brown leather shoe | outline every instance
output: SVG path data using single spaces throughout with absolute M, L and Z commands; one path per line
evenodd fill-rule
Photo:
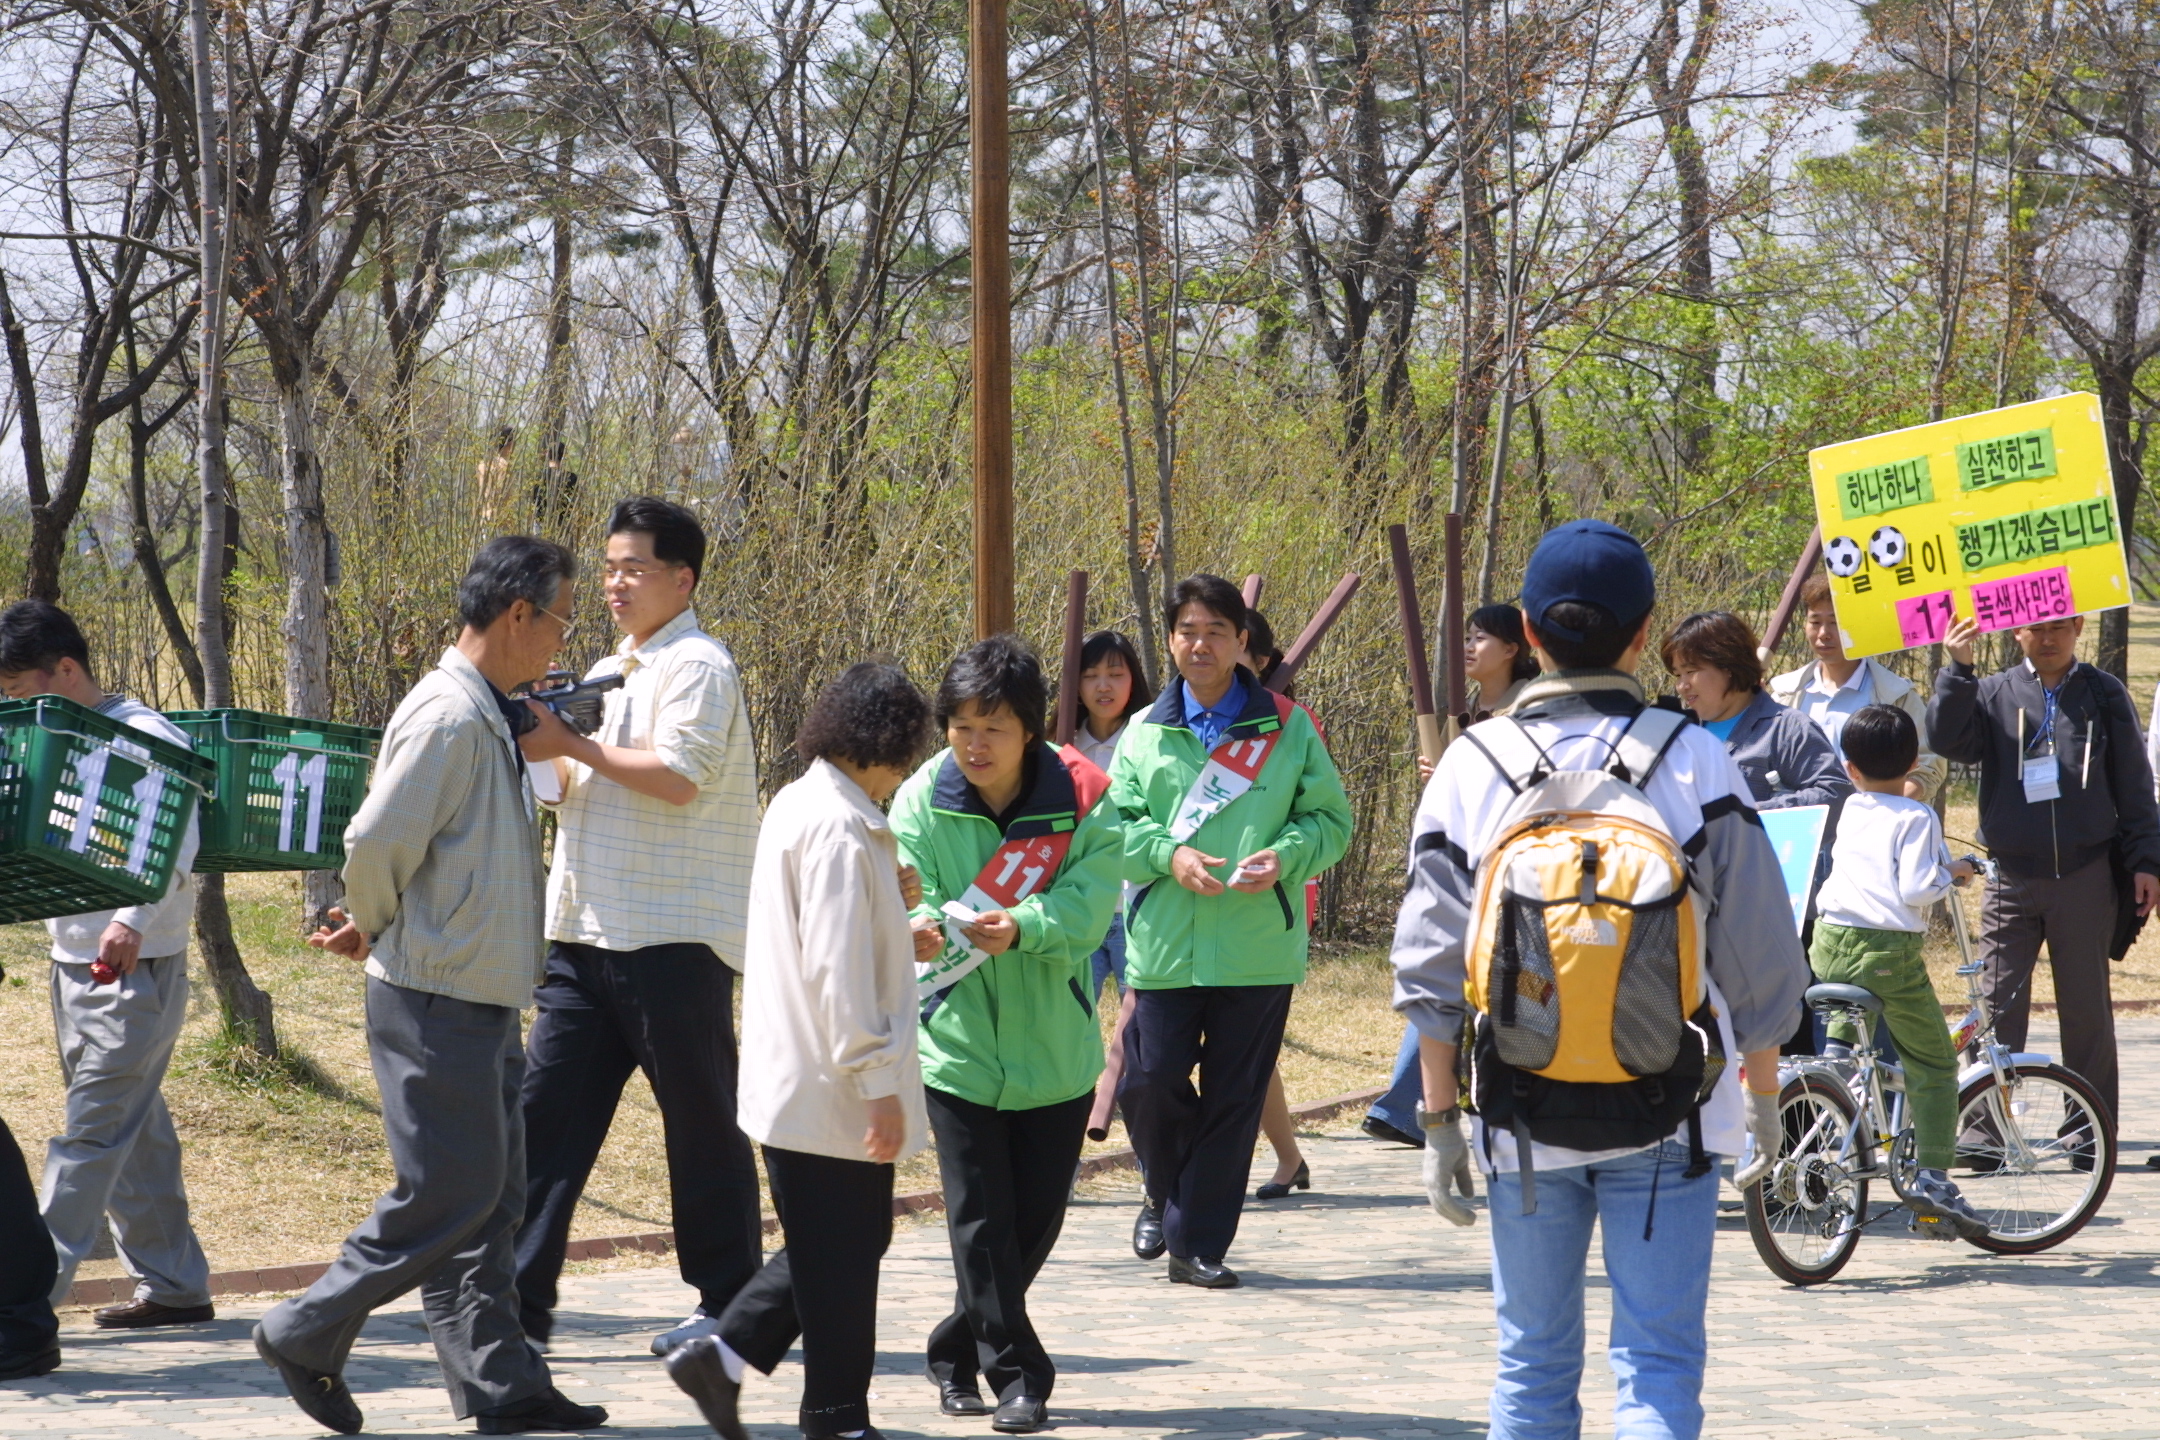
M 199 1324 L 215 1320 L 214 1306 L 208 1303 L 195 1306 L 171 1307 L 146 1299 L 135 1299 L 123 1304 L 100 1309 L 94 1312 L 93 1319 L 98 1328 L 127 1329 Z

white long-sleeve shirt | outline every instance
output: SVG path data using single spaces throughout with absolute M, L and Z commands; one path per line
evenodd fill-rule
M 1904 796 L 1860 791 L 1845 800 L 1832 849 L 1832 869 L 1817 895 L 1818 920 L 1852 928 L 1918 932 L 1926 930 L 1925 910 L 1950 891 L 1952 880 L 1948 854 L 1937 817 L 1927 804 Z
M 760 829 L 750 885 L 742 1010 L 738 1119 L 745 1134 L 764 1145 L 840 1159 L 862 1160 L 869 1100 L 898 1096 L 905 1121 L 901 1160 L 925 1144 L 927 1120 L 917 1047 L 916 979 L 908 910 L 899 891 L 897 842 L 886 817 L 853 780 L 825 760 L 816 760 L 803 776 L 774 795 Z

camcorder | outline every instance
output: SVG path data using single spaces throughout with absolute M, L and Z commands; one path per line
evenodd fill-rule
M 622 687 L 625 678 L 619 673 L 583 680 L 568 671 L 550 671 L 538 685 L 524 691 L 520 697 L 540 702 L 580 735 L 591 736 L 601 723 L 605 694 Z M 521 723 L 514 726 L 518 736 L 526 733 L 539 722 L 520 706 Z

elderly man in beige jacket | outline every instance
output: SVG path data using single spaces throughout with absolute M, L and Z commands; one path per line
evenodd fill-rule
M 523 1215 L 526 1172 L 519 1094 L 524 1067 L 519 1018 L 542 971 L 543 878 L 533 795 L 515 736 L 536 723 L 528 707 L 505 692 L 543 677 L 568 632 L 574 559 L 559 545 L 528 537 L 501 537 L 480 550 L 459 587 L 460 636 L 407 696 L 389 723 L 369 794 L 345 834 L 347 907 L 309 943 L 365 964 L 367 1031 L 397 1183 L 346 1241 L 329 1271 L 301 1297 L 275 1305 L 255 1329 L 256 1346 L 310 1418 L 341 1434 L 358 1433 L 363 1418 L 341 1375 L 349 1352 L 370 1312 L 418 1286 L 454 1413 L 484 1434 L 583 1429 L 606 1423 L 605 1410 L 572 1404 L 553 1387 L 545 1361 L 523 1332 L 514 1285 L 513 1237 Z
M 1927 747 L 1926 700 L 1912 683 L 1872 660 L 1846 658 L 1827 576 L 1818 569 L 1803 584 L 1800 597 L 1805 614 L 1803 630 L 1816 658 L 1796 670 L 1776 676 L 1767 685 L 1773 699 L 1808 716 L 1822 729 L 1842 759 L 1841 733 L 1846 720 L 1870 704 L 1886 704 L 1903 710 L 1913 719 L 1923 742 L 1917 764 L 1903 785 L 1906 796 L 1932 803 L 1948 777 L 1948 762 Z

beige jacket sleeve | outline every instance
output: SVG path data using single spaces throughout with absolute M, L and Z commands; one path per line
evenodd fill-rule
M 477 767 L 493 758 L 477 753 L 470 730 L 430 723 L 394 728 L 386 735 L 365 800 L 346 829 L 345 907 L 354 924 L 367 936 L 379 936 L 398 915 L 402 894 L 425 859 L 434 840 L 464 806 Z
M 1949 761 L 1929 748 L 1929 735 L 1926 703 L 1918 688 L 1907 684 L 1893 702 L 1913 719 L 1921 742 L 1918 757 L 1910 779 L 1918 783 L 1922 792 L 1920 798 L 1931 804 L 1938 798 L 1946 783 L 1949 772 Z
M 878 963 L 891 937 L 877 935 L 876 887 L 898 888 L 892 855 L 836 822 L 807 837 L 797 877 L 801 979 L 808 989 L 829 1052 L 825 1059 L 839 1075 L 851 1077 L 862 1100 L 881 1099 L 899 1093 L 901 1052 L 914 1046 L 915 1036 L 894 1027 L 878 987 Z

